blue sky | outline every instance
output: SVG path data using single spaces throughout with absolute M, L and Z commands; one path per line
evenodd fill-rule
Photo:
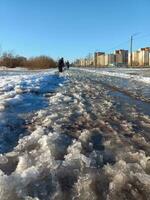
M 136 33 L 140 33 L 135 37 L 134 48 L 135 49 L 145 46 L 150 46 L 150 0 L 0 0 L 0 41 L 1 51 L 6 51 L 10 50 L 17 54 L 23 55 L 29 57 L 44 54 L 56 58 L 62 56 L 68 59 L 72 59 L 86 56 L 87 54 L 96 50 L 110 52 L 118 48 L 122 48 L 129 49 L 129 39 L 131 34 Z

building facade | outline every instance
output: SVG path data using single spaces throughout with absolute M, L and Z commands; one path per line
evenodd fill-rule
M 141 48 L 139 51 L 139 65 L 142 66 L 148 66 L 149 64 L 149 58 L 150 48 L 148 47 L 144 48 Z
M 116 61 L 115 59 L 116 64 L 122 64 L 127 66 L 128 64 L 128 50 L 127 50 L 119 49 L 121 50 L 116 50 L 114 53 L 116 57 Z
M 97 58 L 97 66 L 103 67 L 104 65 L 105 67 L 105 54 L 101 54 L 103 55 L 99 55 Z
M 95 52 L 94 55 L 94 66 L 100 66 L 101 61 L 100 60 L 100 56 L 106 54 L 103 52 Z
M 115 54 L 108 54 L 106 55 L 105 56 L 105 66 L 110 66 L 115 64 L 116 58 Z

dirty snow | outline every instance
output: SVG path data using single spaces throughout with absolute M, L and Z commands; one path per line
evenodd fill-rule
M 0 99 L 1 103 L 0 110 L 0 197 L 1 200 L 71 200 L 95 200 L 100 199 L 105 200 L 126 200 L 124 199 L 146 200 L 150 199 L 150 134 L 150 123 L 149 88 L 147 84 L 129 76 L 125 82 L 128 69 L 121 72 L 121 76 L 103 72 L 72 69 L 59 76 L 55 71 L 33 72 L 0 72 Z M 139 70 L 131 70 L 135 73 Z

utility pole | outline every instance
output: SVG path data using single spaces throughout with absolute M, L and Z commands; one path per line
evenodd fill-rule
M 139 35 L 141 33 L 133 33 L 135 34 L 131 35 L 130 48 L 130 64 L 132 67 L 133 63 L 133 37 Z
M 133 36 L 131 36 L 130 51 L 130 64 L 132 67 L 132 57 L 133 45 Z

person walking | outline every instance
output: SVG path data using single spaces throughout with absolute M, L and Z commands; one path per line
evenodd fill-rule
M 69 69 L 70 65 L 69 61 L 66 62 L 67 69 Z
M 59 58 L 58 65 L 58 69 L 61 74 L 63 71 L 63 67 L 65 66 L 63 56 L 60 60 Z

